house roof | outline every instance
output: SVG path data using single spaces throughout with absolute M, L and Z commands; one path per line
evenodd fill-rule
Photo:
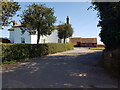
M 23 25 L 21 24 L 17 24 L 13 25 L 13 27 L 21 27 Z
M 71 38 L 78 39 L 82 37 L 80 37 L 69 37 Z
M 97 42 L 97 38 L 81 38 L 81 43 L 96 43 Z

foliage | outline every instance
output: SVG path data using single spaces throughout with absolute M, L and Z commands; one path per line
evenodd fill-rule
M 35 3 L 33 4 L 28 6 L 27 10 L 24 10 L 22 16 L 21 15 L 22 20 L 23 21 L 21 21 L 24 26 L 25 27 L 29 30 L 35 31 L 36 29 L 37 31 L 37 44 L 39 43 L 40 37 L 41 36 L 46 35 L 44 36 L 49 35 L 50 35 L 54 28 L 53 27 L 54 22 L 55 24 L 56 18 L 54 15 L 54 10 L 52 8 L 48 8 L 44 5 L 40 4 L 35 4 Z
M 6 62 L 7 61 L 12 62 L 14 60 L 20 61 L 20 60 L 28 58 L 32 58 L 39 57 L 45 55 L 54 53 L 61 52 L 73 49 L 73 45 L 71 44 L 54 43 L 46 43 L 44 44 L 2 44 L 2 62 Z
M 20 8 L 20 4 L 19 6 L 18 2 L 14 2 L 6 0 L 1 0 L 0 3 L 1 6 L 2 4 L 2 14 L 0 14 L 0 17 L 2 17 L 2 22 L 0 24 L 3 26 L 7 26 L 13 21 L 11 19 L 16 13 Z
M 48 50 L 49 54 L 60 52 L 67 51 L 68 50 L 72 50 L 73 48 L 73 44 L 69 43 L 68 44 L 56 43 L 49 43 L 47 44 L 48 46 Z
M 64 39 L 64 43 L 65 43 L 65 39 L 72 36 L 73 32 L 73 27 L 72 29 L 71 24 L 62 24 L 58 26 L 58 36 L 60 39 Z
M 93 2 L 94 9 L 98 11 L 98 16 L 100 19 L 98 26 L 101 27 L 101 31 L 100 33 L 101 41 L 107 46 L 105 47 L 109 49 L 116 48 L 120 48 L 120 2 Z
M 120 67 L 120 49 L 108 49 L 110 50 L 105 49 L 103 53 L 103 58 L 102 63 L 105 69 L 106 68 L 113 76 L 118 77 L 120 78 L 120 69 L 119 71 Z

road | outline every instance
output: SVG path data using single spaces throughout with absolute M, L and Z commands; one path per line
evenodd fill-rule
M 110 76 L 108 72 L 102 68 L 99 62 L 101 58 L 102 52 L 102 50 L 97 50 L 83 49 L 79 49 L 75 48 L 75 49 L 70 51 L 59 53 L 49 55 L 39 58 L 32 60 L 20 62 L 8 65 L 3 65 L 2 69 L 3 87 L 4 88 L 117 88 L 117 79 L 114 78 Z

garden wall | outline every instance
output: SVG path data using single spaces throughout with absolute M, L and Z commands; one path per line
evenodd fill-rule
M 35 44 L 2 44 L 2 62 L 8 61 L 17 60 L 28 58 L 32 58 L 39 57 L 49 54 L 60 52 L 66 51 L 68 50 L 72 50 L 73 48 L 73 44 L 68 43 L 70 44 L 55 43 L 48 43 L 44 44 L 37 44 L 39 45 Z

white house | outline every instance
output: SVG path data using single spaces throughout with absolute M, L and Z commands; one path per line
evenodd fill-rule
M 15 22 L 14 21 L 13 26 L 10 30 L 9 28 L 10 33 L 9 36 L 10 34 L 9 39 L 11 42 L 12 43 L 21 43 L 36 44 L 37 42 L 37 31 L 36 34 L 29 34 L 31 33 L 30 30 L 27 30 L 23 33 L 21 29 L 19 28 L 23 25 L 20 25 Z M 45 36 L 41 36 L 40 39 L 39 43 L 63 43 L 64 40 L 63 39 L 59 39 L 58 34 L 58 30 L 56 29 L 50 34 L 52 35 Z M 68 25 L 69 23 L 69 18 L 67 15 L 66 22 Z M 65 42 L 69 42 L 69 38 L 67 38 Z
M 22 25 L 15 24 L 14 27 L 14 28 L 9 29 L 10 33 L 9 36 L 10 34 L 9 39 L 11 42 L 12 43 L 23 43 L 32 44 L 36 44 L 37 42 L 37 34 L 31 35 L 29 32 L 29 30 L 24 32 L 23 34 L 22 31 L 19 27 Z M 58 32 L 56 28 L 51 34 L 52 35 L 45 36 L 41 36 L 40 38 L 40 42 L 38 43 L 63 43 L 63 39 L 59 39 L 58 36 Z M 69 42 L 69 38 L 68 39 L 67 37 L 66 42 Z

